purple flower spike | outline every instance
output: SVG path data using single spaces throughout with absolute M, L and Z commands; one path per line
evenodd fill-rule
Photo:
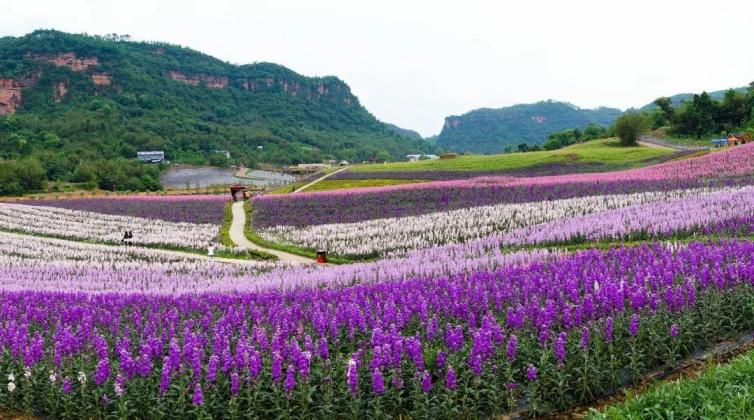
M 537 369 L 534 365 L 530 364 L 529 363 L 527 370 L 527 379 L 532 382 L 537 380 Z
M 384 379 L 380 370 L 375 368 L 373 375 L 372 382 L 372 386 L 373 392 L 377 395 L 383 395 L 385 391 Z
M 457 386 L 457 381 L 455 372 L 452 366 L 449 366 L 447 372 L 446 371 L 445 384 L 446 388 L 450 390 L 455 390 Z
M 629 332 L 631 336 L 631 337 L 635 337 L 637 335 L 639 327 L 639 317 L 637 314 L 633 314 L 631 317 L 629 328 Z
M 613 341 L 613 321 L 611 317 L 606 318 L 605 330 L 604 331 L 605 341 L 609 343 Z
M 679 334 L 679 329 L 678 325 L 674 323 L 674 324 L 671 325 L 670 330 L 670 334 L 672 338 L 676 338 Z
M 291 393 L 296 386 L 295 375 L 295 370 L 293 366 L 289 364 L 287 368 L 286 374 L 286 378 L 284 384 L 284 388 L 287 393 Z
M 425 370 L 422 377 L 422 392 L 427 393 L 431 391 L 432 385 L 431 376 L 429 372 Z
M 72 391 L 72 382 L 70 378 L 66 377 L 64 380 L 62 388 L 62 391 L 67 394 L 71 393 Z
M 512 362 L 516 358 L 517 346 L 517 339 L 515 335 L 511 335 L 508 343 L 507 350 L 507 356 L 508 360 Z
M 193 405 L 198 407 L 204 404 L 204 399 L 202 389 L 200 383 L 197 382 L 195 385 L 194 390 L 192 401 Z

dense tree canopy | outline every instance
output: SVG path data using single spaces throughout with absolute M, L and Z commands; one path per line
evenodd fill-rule
M 169 161 L 195 164 L 220 163 L 217 154 L 227 151 L 231 154 L 231 162 L 253 166 L 260 162 L 291 164 L 333 158 L 357 161 L 370 158 L 383 151 L 393 158 L 404 157 L 406 153 L 430 151 L 423 139 L 398 134 L 379 121 L 362 106 L 346 84 L 334 77 L 305 77 L 279 65 L 268 63 L 233 65 L 189 49 L 162 43 L 131 42 L 122 37 L 100 37 L 68 34 L 55 31 L 36 31 L 26 36 L 0 38 L 0 78 L 22 85 L 20 103 L 15 114 L 0 116 L 0 158 L 14 160 L 32 157 L 46 165 L 47 175 L 56 180 L 72 181 L 81 162 L 134 160 L 138 150 L 164 150 Z M 77 68 L 54 62 L 57 56 L 73 53 L 77 59 L 96 59 L 96 63 Z M 106 83 L 94 83 L 95 77 L 104 78 Z

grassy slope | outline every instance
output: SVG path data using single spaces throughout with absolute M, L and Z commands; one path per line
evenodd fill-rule
M 413 183 L 424 182 L 424 180 L 381 179 L 351 180 L 332 180 L 326 179 L 315 184 L 306 189 L 305 192 L 322 191 L 357 188 L 386 186 Z M 270 192 L 272 194 L 287 194 L 292 192 L 292 185 L 281 187 Z M 298 188 L 304 185 L 303 183 L 298 183 L 294 186 Z
M 641 396 L 630 397 L 625 403 L 609 408 L 602 413 L 593 413 L 594 418 L 618 419 L 649 418 L 750 418 L 754 410 L 754 350 L 726 364 L 712 365 L 700 376 L 694 379 L 682 379 L 676 382 L 657 386 Z
M 673 153 L 672 149 L 660 148 L 636 147 L 626 148 L 618 146 L 616 139 L 604 139 L 583 143 L 552 151 L 546 151 L 492 155 L 476 155 L 460 156 L 454 159 L 444 160 L 428 160 L 412 162 L 401 162 L 373 165 L 361 165 L 353 167 L 352 171 L 376 172 L 383 171 L 415 171 L 432 170 L 455 171 L 480 171 L 520 169 L 537 165 L 580 162 L 585 163 L 600 163 L 610 166 L 632 167 L 640 165 L 642 161 L 667 155 Z
M 313 259 L 316 259 L 317 250 L 305 248 L 287 244 L 269 241 L 261 237 L 252 229 L 253 209 L 249 200 L 244 203 L 244 208 L 247 214 L 247 222 L 244 228 L 244 233 L 248 240 L 264 248 L 273 249 Z M 328 255 L 328 262 L 334 264 L 342 264 L 361 261 L 367 261 L 369 258 L 353 258 L 335 255 Z

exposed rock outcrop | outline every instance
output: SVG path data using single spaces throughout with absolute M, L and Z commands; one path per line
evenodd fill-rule
M 201 75 L 203 74 L 195 75 L 187 75 L 179 71 L 173 71 L 175 70 L 169 72 L 169 77 L 174 80 L 194 86 L 198 86 L 200 82 L 208 87 L 218 89 L 222 89 L 228 87 L 228 78 L 223 76 Z
M 100 86 L 107 86 L 111 85 L 112 82 L 111 75 L 106 73 L 95 73 L 91 75 L 91 79 L 94 84 Z
M 21 87 L 14 79 L 0 79 L 0 115 L 13 114 L 21 103 Z
M 461 123 L 460 119 L 456 118 L 445 118 L 444 128 L 455 128 L 459 127 Z
M 53 100 L 56 102 L 61 102 L 64 98 L 68 90 L 65 82 L 55 82 L 53 85 Z
M 96 66 L 100 64 L 96 57 L 77 57 L 74 52 L 66 52 L 64 53 L 60 53 L 56 55 L 44 54 L 33 54 L 29 53 L 27 56 L 33 60 L 51 63 L 59 67 L 67 67 L 74 71 L 85 71 L 91 66 Z

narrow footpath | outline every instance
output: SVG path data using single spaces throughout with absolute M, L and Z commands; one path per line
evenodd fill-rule
M 278 250 L 261 247 L 247 239 L 244 232 L 244 228 L 246 223 L 246 215 L 243 200 L 232 204 L 232 212 L 233 218 L 229 233 L 230 239 L 238 246 L 244 248 L 260 251 L 277 256 L 280 261 L 293 265 L 304 264 L 311 264 L 315 262 L 308 258 Z
M 309 183 L 294 191 L 293 193 L 299 193 L 315 184 L 332 176 L 340 172 L 347 170 L 350 167 L 345 167 L 338 170 L 325 175 Z

